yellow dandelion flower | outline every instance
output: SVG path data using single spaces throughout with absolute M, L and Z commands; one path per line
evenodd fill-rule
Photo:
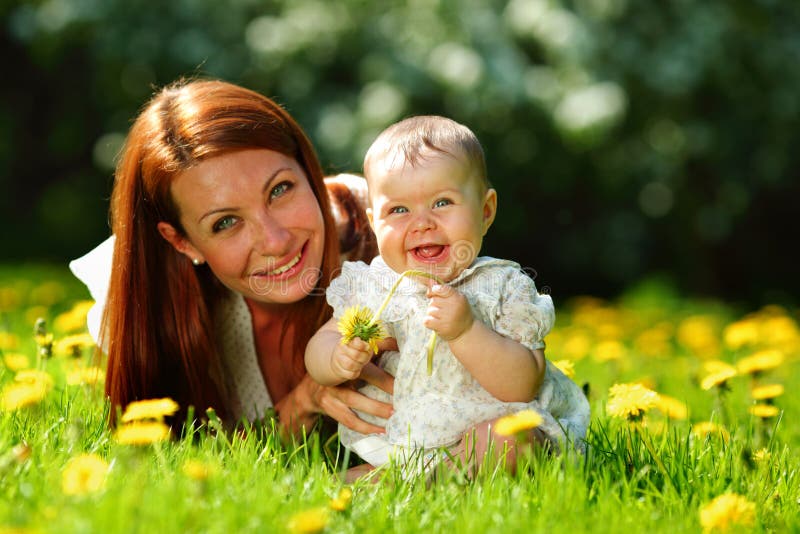
M 212 465 L 193 459 L 189 459 L 182 465 L 182 471 L 187 477 L 200 482 L 205 481 L 216 473 L 216 467 Z
M 601 362 L 620 360 L 624 358 L 627 352 L 623 344 L 617 341 L 604 341 L 597 344 L 592 352 L 593 357 L 596 361 Z
M 676 420 L 683 420 L 687 418 L 688 414 L 688 407 L 685 403 L 673 397 L 661 394 L 659 394 L 655 406 L 658 410 L 671 419 Z
M 511 436 L 535 428 L 542 424 L 543 420 L 542 416 L 534 410 L 528 409 L 506 416 L 502 417 L 495 422 L 494 426 L 494 430 L 498 435 Z
M 52 347 L 54 337 L 52 333 L 38 333 L 34 335 L 34 339 L 38 347 Z
M 775 348 L 796 347 L 800 339 L 800 331 L 794 319 L 785 315 L 771 317 L 765 320 L 762 325 L 762 338 L 765 345 Z
M 767 448 L 762 448 L 752 453 L 752 459 L 758 463 L 766 462 L 771 458 L 772 454 Z
M 330 516 L 329 509 L 325 507 L 317 507 L 294 514 L 287 523 L 287 528 L 290 532 L 297 533 L 313 533 L 322 531 L 328 524 L 330 520 Z
M 47 388 L 40 384 L 18 383 L 10 383 L 5 386 L 0 394 L 0 412 L 13 411 L 39 403 L 46 397 L 47 392 Z
M 655 390 L 656 386 L 655 380 L 650 376 L 646 376 L 637 380 L 633 383 L 639 384 L 643 386 L 648 389 Z
M 5 365 L 9 370 L 14 371 L 18 371 L 26 369 L 30 366 L 30 362 L 29 358 L 26 354 L 10 352 L 6 352 L 3 357 L 3 361 Z
M 32 369 L 23 369 L 25 370 L 18 371 L 15 376 L 15 381 L 19 383 L 34 385 L 38 385 L 47 389 L 51 388 L 54 382 L 52 377 L 48 372 Z
M 598 339 L 605 340 L 617 340 L 622 339 L 624 332 L 622 327 L 615 322 L 598 323 L 595 328 L 595 333 Z
M 118 427 L 115 433 L 114 438 L 119 444 L 144 445 L 167 440 L 170 435 L 170 428 L 162 422 L 135 422 Z
M 83 495 L 96 492 L 102 489 L 104 486 L 109 466 L 107 462 L 95 454 L 84 454 L 73 458 L 68 462 L 62 476 L 62 490 L 65 495 Z
M 161 420 L 166 416 L 174 414 L 179 409 L 179 405 L 170 398 L 163 398 L 159 399 L 151 399 L 132 402 L 128 404 L 122 417 L 121 421 L 125 423 L 147 419 Z
M 756 345 L 759 341 L 759 326 L 756 320 L 750 318 L 737 321 L 726 326 L 723 331 L 723 339 L 726 346 L 734 350 L 740 349 L 745 346 Z
M 353 339 L 357 337 L 363 340 L 369 344 L 374 353 L 378 352 L 377 342 L 385 337 L 380 321 L 373 322 L 373 313 L 369 308 L 362 306 L 354 306 L 346 310 L 338 322 L 338 329 L 342 336 L 341 344 L 347 344 Z
M 649 409 L 655 407 L 658 399 L 658 394 L 638 383 L 629 383 L 627 384 L 616 384 L 612 386 L 609 391 L 609 399 L 606 408 L 608 414 L 613 417 L 623 418 L 629 421 L 639 421 Z
M 709 390 L 715 387 L 723 386 L 731 378 L 736 376 L 737 372 L 736 368 L 718 360 L 713 360 L 706 363 L 705 368 L 709 374 L 702 379 L 701 384 L 701 388 L 704 390 Z
M 713 318 L 706 316 L 690 316 L 685 319 L 679 324 L 676 335 L 679 343 L 695 354 L 701 357 L 712 357 L 719 353 L 719 341 L 717 333 L 717 327 Z
M 345 511 L 348 507 L 352 499 L 352 490 L 348 487 L 344 487 L 339 491 L 338 495 L 329 502 L 329 506 L 332 510 L 339 511 Z
M 784 386 L 781 384 L 767 384 L 761 386 L 755 387 L 751 389 L 751 397 L 755 400 L 764 400 L 773 399 L 784 394 Z
M 692 424 L 691 429 L 691 433 L 695 436 L 702 438 L 711 435 L 717 435 L 727 442 L 730 436 L 729 432 L 725 428 L 718 424 L 710 421 L 705 421 Z
M 55 329 L 61 332 L 70 332 L 80 330 L 85 328 L 87 315 L 89 311 L 95 303 L 93 300 L 84 300 L 76 302 L 70 310 L 59 315 L 54 320 L 53 325 Z
M 98 367 L 87 367 L 75 369 L 69 372 L 66 377 L 66 383 L 71 386 L 82 385 L 92 385 L 105 380 L 105 371 Z
M 664 357 L 669 355 L 672 351 L 670 340 L 671 333 L 665 328 L 657 326 L 643 331 L 637 335 L 634 341 L 634 346 L 637 352 L 641 353 L 649 357 Z
M 571 360 L 576 361 L 583 359 L 588 355 L 591 349 L 592 345 L 591 339 L 583 333 L 579 332 L 574 332 L 567 336 L 567 338 L 564 342 L 561 351 L 565 357 Z
M 14 310 L 21 304 L 22 298 L 20 293 L 15 287 L 0 287 L 0 311 L 6 312 Z
M 735 527 L 744 526 L 753 526 L 755 519 L 755 504 L 749 501 L 743 496 L 733 493 L 726 493 L 717 497 L 703 507 L 700 511 L 700 521 L 705 533 L 706 532 L 718 531 L 723 532 Z
M 552 365 L 561 371 L 565 375 L 571 378 L 575 376 L 574 362 L 570 360 L 562 359 L 563 360 L 551 361 Z
M 776 417 L 780 412 L 779 408 L 773 405 L 767 404 L 756 404 L 749 407 L 748 411 L 751 414 L 762 419 L 766 419 Z
M 0 332 L 0 350 L 14 350 L 18 348 L 19 344 L 19 340 L 18 336 L 12 333 L 4 332 Z
M 742 359 L 737 362 L 737 369 L 740 374 L 751 374 L 758 373 L 776 368 L 782 364 L 784 360 L 784 356 L 781 351 L 773 349 L 768 349 L 757 352 L 748 357 Z
M 61 338 L 54 343 L 53 352 L 58 355 L 65 356 L 80 357 L 84 350 L 92 348 L 95 346 L 95 342 L 91 335 L 87 333 L 82 333 Z

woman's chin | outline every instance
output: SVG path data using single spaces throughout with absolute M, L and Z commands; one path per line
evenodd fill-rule
M 265 304 L 291 304 L 299 301 L 310 295 L 316 290 L 320 275 L 318 269 L 304 269 L 301 273 L 289 279 L 276 281 L 272 280 L 265 280 L 258 277 L 250 277 L 247 289 L 244 293 L 253 301 Z

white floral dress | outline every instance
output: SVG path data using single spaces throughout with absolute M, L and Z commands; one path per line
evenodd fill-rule
M 358 412 L 359 417 L 386 427 L 386 435 L 366 436 L 339 425 L 340 441 L 373 465 L 385 462 L 391 450 L 401 447 L 407 450 L 431 449 L 455 445 L 467 430 L 474 425 L 525 409 L 533 408 L 545 418 L 540 429 L 556 448 L 568 440 L 581 451 L 589 419 L 589 405 L 582 391 L 560 371 L 548 362 L 543 383 L 536 399 L 528 403 L 499 401 L 484 389 L 451 352 L 447 343 L 439 339 L 434 354 L 432 375 L 427 374 L 427 346 L 431 333 L 422 323 L 427 308 L 426 287 L 417 281 L 404 278 L 380 318 L 389 336 L 396 339 L 401 352 L 385 352 L 378 364 L 395 377 L 393 399 L 374 386 L 364 386 L 360 391 L 370 397 L 393 403 L 394 414 L 386 421 Z M 476 318 L 503 335 L 519 342 L 531 350 L 545 347 L 543 339 L 554 323 L 554 312 L 551 297 L 537 293 L 534 282 L 514 262 L 482 256 L 449 284 L 466 296 Z M 337 320 L 350 306 L 361 305 L 376 311 L 399 276 L 379 256 L 369 265 L 362 262 L 345 262 L 340 276 L 333 281 L 327 291 L 327 298 Z

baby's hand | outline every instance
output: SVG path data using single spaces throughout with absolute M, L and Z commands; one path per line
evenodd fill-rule
M 471 308 L 466 298 L 459 291 L 448 285 L 433 285 L 427 289 L 427 297 L 431 299 L 424 322 L 425 327 L 435 331 L 443 340 L 451 341 L 456 339 L 469 330 L 473 323 L 474 319 Z
M 331 369 L 334 375 L 343 381 L 353 380 L 359 377 L 362 369 L 371 359 L 373 354 L 369 345 L 359 338 L 354 338 L 347 345 L 337 344 L 333 351 L 331 358 Z

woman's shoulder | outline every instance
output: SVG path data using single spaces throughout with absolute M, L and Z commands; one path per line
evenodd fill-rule
M 339 238 L 342 261 L 356 261 L 361 260 L 367 262 L 377 255 L 377 243 L 366 216 L 366 209 L 368 205 L 367 183 L 363 177 L 351 174 L 338 174 L 324 179 L 328 191 L 332 212 Z

